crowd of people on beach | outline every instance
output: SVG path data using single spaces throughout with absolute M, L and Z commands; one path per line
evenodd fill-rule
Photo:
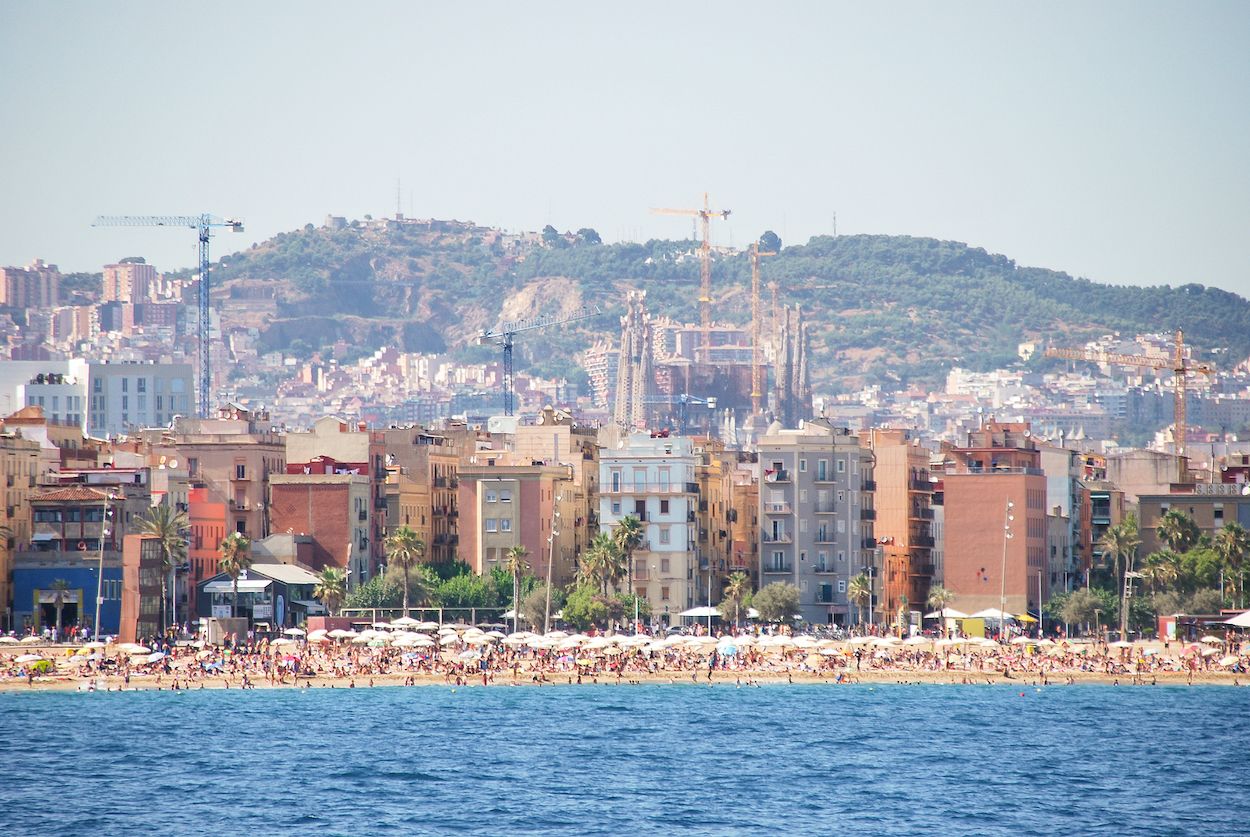
M 290 628 L 279 636 L 226 636 L 219 645 L 195 638 L 176 641 L 170 637 L 135 643 L 88 641 L 71 644 L 47 644 L 38 639 L 0 638 L 0 683 L 69 683 L 83 690 L 302 687 L 352 688 L 378 684 L 445 683 L 451 685 L 674 682 L 732 682 L 738 685 L 797 680 L 845 683 L 887 677 L 961 683 L 1016 681 L 1044 685 L 1094 679 L 1137 685 L 1164 682 L 1191 682 L 1216 675 L 1237 684 L 1250 665 L 1250 646 L 1237 635 L 1204 637 L 1198 642 L 1107 643 L 1014 637 L 1003 643 L 988 638 L 867 635 L 838 639 L 769 628 L 712 633 L 696 628 L 692 633 L 602 632 L 512 632 L 403 619 L 359 630 L 305 631 Z

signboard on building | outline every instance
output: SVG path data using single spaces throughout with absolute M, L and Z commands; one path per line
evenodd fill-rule
M 273 617 L 273 605 L 269 603 L 258 603 L 253 606 L 252 615 L 253 620 L 271 620 Z
M 231 605 L 220 605 L 214 604 L 212 607 L 212 618 L 230 618 L 232 614 L 231 613 Z

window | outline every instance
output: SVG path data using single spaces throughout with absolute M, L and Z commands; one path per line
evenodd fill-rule
M 92 383 L 93 385 L 92 389 L 94 393 L 99 393 L 103 391 L 102 386 L 102 379 L 98 378 L 94 378 Z
M 671 536 L 669 527 L 665 526 L 659 529 L 659 544 L 669 544 L 671 541 Z
M 799 502 L 802 503 L 808 502 L 807 489 L 800 489 L 799 494 Z
M 828 475 L 828 460 L 820 459 L 817 463 L 817 480 L 822 481 L 826 480 Z
M 512 500 L 512 494 L 511 490 L 501 490 L 499 496 L 500 502 L 506 503 L 510 503 Z
M 122 407 L 123 411 L 128 410 L 128 396 L 124 395 L 122 397 Z M 42 402 L 42 397 L 41 400 Z
M 799 518 L 799 529 L 800 533 L 806 533 L 808 530 L 808 518 Z
M 670 600 L 670 588 L 667 586 L 661 586 L 661 599 L 665 601 Z
M 497 500 L 497 493 L 493 490 L 487 490 L 485 493 L 485 502 L 490 503 L 495 503 Z
M 142 377 L 137 379 L 137 392 L 142 393 L 147 391 L 146 387 L 147 379 Z
M 806 563 L 806 550 L 800 551 L 799 556 L 800 563 Z
M 807 470 L 807 459 L 800 459 L 799 462 L 799 469 L 798 469 L 801 473 L 805 473 Z
M 843 562 L 845 559 L 845 555 L 843 551 L 839 551 L 837 554 L 837 558 L 838 562 Z
M 667 499 L 660 499 L 660 514 L 668 514 L 670 509 L 670 501 Z
M 485 518 L 485 531 L 493 533 L 498 531 L 498 520 L 495 518 Z
M 121 389 L 123 393 L 128 392 L 128 378 L 123 377 L 121 380 L 122 385 Z
M 236 463 L 235 470 L 235 478 L 240 480 L 246 478 L 246 465 L 241 463 Z
M 846 463 L 845 459 L 839 458 L 835 460 L 836 464 L 836 471 L 839 473 L 845 473 L 846 467 Z
M 670 572 L 670 559 L 664 557 L 661 561 L 661 566 L 660 568 L 662 573 L 666 574 Z
M 1218 526 L 1224 519 L 1224 509 L 1223 504 L 1214 504 L 1213 509 L 1214 519 Z
M 618 501 L 612 501 L 611 506 L 611 513 L 615 516 L 619 516 L 621 513 L 621 503 Z
M 846 593 L 846 580 L 838 580 L 837 587 L 838 593 Z
M 828 565 L 828 553 L 825 551 L 818 551 L 817 564 L 818 569 L 822 569 Z
M 509 518 L 503 518 L 499 520 L 500 526 L 500 532 L 512 532 L 512 520 Z

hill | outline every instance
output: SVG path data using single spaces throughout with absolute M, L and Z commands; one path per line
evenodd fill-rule
M 699 272 L 691 240 L 600 245 L 592 231 L 527 237 L 456 222 L 409 224 L 365 221 L 334 229 L 309 225 L 223 258 L 216 276 L 229 322 L 232 297 L 245 298 L 260 290 L 277 302 L 262 326 L 266 346 L 310 350 L 342 338 L 363 349 L 392 343 L 411 351 L 449 351 L 462 357 L 491 357 L 489 350 L 475 345 L 476 334 L 502 320 L 573 308 L 584 302 L 597 302 L 611 315 L 619 314 L 625 289 L 645 287 L 652 312 L 694 322 Z M 1184 328 L 1191 343 L 1204 350 L 1226 350 L 1238 360 L 1250 353 L 1250 302 L 1232 293 L 1197 285 L 1140 288 L 1104 285 L 1043 268 L 1021 267 L 1009 258 L 961 243 L 900 236 L 817 237 L 763 261 L 764 280 L 778 283 L 780 302 L 801 304 L 811 324 L 813 378 L 826 391 L 866 384 L 937 383 L 952 365 L 984 370 L 1014 363 L 1018 342 L 1033 340 L 1068 346 L 1109 331 L 1132 333 Z M 597 338 L 618 336 L 614 315 L 588 324 L 544 332 L 541 340 L 518 341 L 518 369 L 528 362 L 546 374 L 570 374 L 576 366 L 575 355 Z M 712 274 L 716 318 L 741 324 L 749 321 L 750 260 L 741 253 L 718 255 Z

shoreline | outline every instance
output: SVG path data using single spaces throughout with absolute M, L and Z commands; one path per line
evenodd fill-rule
M 238 678 L 209 677 L 194 682 L 174 689 L 172 676 L 132 675 L 128 686 L 121 675 L 76 678 L 52 676 L 36 677 L 32 684 L 22 680 L 0 681 L 0 693 L 43 692 L 171 692 L 213 690 L 262 691 L 393 687 L 500 688 L 513 687 L 584 686 L 589 687 L 666 685 L 721 686 L 730 688 L 785 685 L 824 685 L 832 687 L 874 686 L 880 685 L 1005 686 L 1036 689 L 1077 685 L 1096 685 L 1116 687 L 1165 686 L 1202 686 L 1243 687 L 1250 684 L 1250 675 L 1219 672 L 1200 672 L 1191 679 L 1181 672 L 1160 672 L 1134 676 L 1087 672 L 1066 672 L 1049 678 L 1045 685 L 1038 676 L 1003 677 L 1000 672 L 946 672 L 876 669 L 869 671 L 844 673 L 842 679 L 822 673 L 802 672 L 716 672 L 709 682 L 705 670 L 686 672 L 647 674 L 632 673 L 627 677 L 562 674 L 537 681 L 531 677 L 493 676 L 484 683 L 480 677 L 463 678 L 459 684 L 439 674 L 381 674 L 358 676 L 325 676 L 301 677 L 294 683 L 271 683 L 263 679 L 244 689 Z M 88 688 L 94 678 L 96 688 Z

